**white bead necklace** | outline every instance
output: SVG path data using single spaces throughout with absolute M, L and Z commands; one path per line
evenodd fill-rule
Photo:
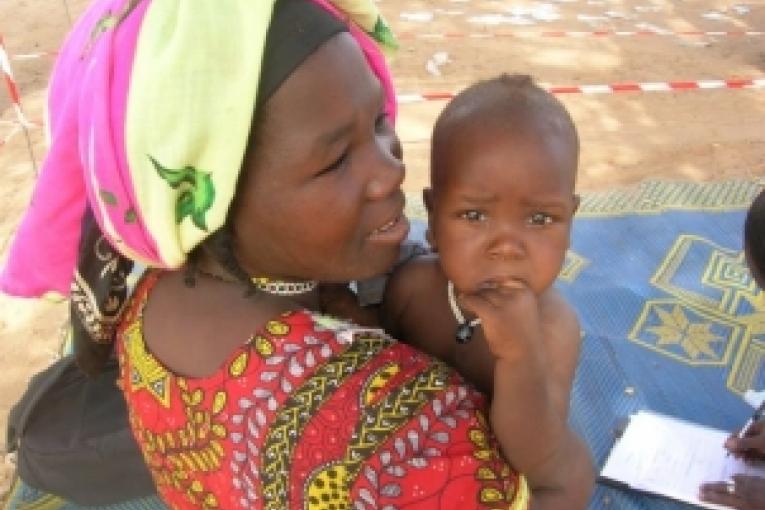
M 452 312 L 458 324 L 455 334 L 455 336 L 457 343 L 464 344 L 469 342 L 472 338 L 473 331 L 481 322 L 481 318 L 475 318 L 468 322 L 465 318 L 458 306 L 456 300 L 453 283 L 450 281 L 447 282 L 447 289 L 448 301 Z

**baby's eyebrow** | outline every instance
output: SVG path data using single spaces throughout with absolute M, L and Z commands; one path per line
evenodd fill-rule
M 552 198 L 548 199 L 527 199 L 522 201 L 523 205 L 528 207 L 545 208 L 561 208 L 566 206 L 566 200 L 559 198 Z
M 480 203 L 478 204 L 487 203 L 492 203 L 498 201 L 499 197 L 495 194 L 470 195 L 468 194 L 460 194 L 458 198 L 463 201 L 473 203 Z

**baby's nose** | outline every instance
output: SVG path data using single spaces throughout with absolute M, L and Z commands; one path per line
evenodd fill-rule
M 521 235 L 512 228 L 503 228 L 493 240 L 489 247 L 489 254 L 491 258 L 498 259 L 506 259 L 510 260 L 522 258 L 525 254 L 525 244 Z

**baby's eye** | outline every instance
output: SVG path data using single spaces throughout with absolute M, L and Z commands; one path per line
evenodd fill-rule
M 460 217 L 470 222 L 477 222 L 486 220 L 486 214 L 480 211 L 476 210 L 468 210 L 460 213 Z
M 546 213 L 540 212 L 536 212 L 531 215 L 528 219 L 529 224 L 536 226 L 542 226 L 547 225 L 553 222 L 553 217 Z

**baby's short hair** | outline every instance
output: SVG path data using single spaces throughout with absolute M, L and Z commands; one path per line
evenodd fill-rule
M 761 277 L 765 277 L 765 189 L 763 189 L 750 206 L 746 215 L 744 227 L 744 248 L 747 253 L 747 259 L 751 270 L 756 279 L 761 280 L 757 283 L 762 285 Z
M 575 125 L 564 105 L 550 93 L 537 85 L 530 75 L 504 73 L 496 77 L 478 82 L 458 93 L 441 112 L 434 125 L 432 137 L 432 158 L 438 149 L 439 144 L 448 143 L 453 129 L 467 123 L 477 121 L 492 121 L 511 128 L 528 122 L 531 118 L 537 122 L 541 121 L 555 130 L 572 137 L 577 152 L 579 141 Z M 431 160 L 431 172 L 435 169 Z

